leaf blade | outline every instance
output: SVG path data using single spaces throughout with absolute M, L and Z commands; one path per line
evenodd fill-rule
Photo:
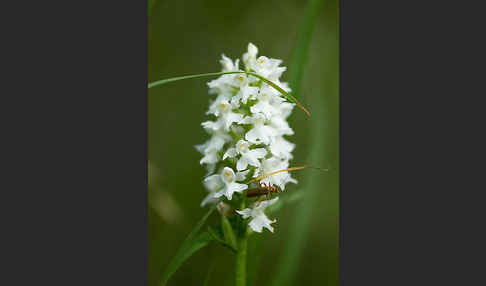
M 207 232 L 204 232 L 199 235 L 193 240 L 179 253 L 172 260 L 162 275 L 160 285 L 164 286 L 172 275 L 181 267 L 183 263 L 195 253 L 202 248 L 208 245 L 213 239 Z
M 165 285 L 172 275 L 180 268 L 184 261 L 190 257 L 196 252 L 200 249 L 206 246 L 209 242 L 213 240 L 212 236 L 209 233 L 205 232 L 194 238 L 203 225 L 214 210 L 216 208 L 213 206 L 198 222 L 186 238 L 165 270 L 162 275 L 160 285 Z

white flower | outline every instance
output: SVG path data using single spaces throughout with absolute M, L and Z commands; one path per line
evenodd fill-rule
M 238 93 L 232 98 L 231 103 L 235 106 L 239 107 L 239 101 L 243 102 L 243 104 L 247 104 L 249 98 L 250 99 L 254 99 L 256 96 L 258 92 L 258 87 L 251 86 L 247 85 L 243 85 L 240 89 Z
M 200 164 L 216 164 L 219 160 L 218 152 L 221 151 L 225 143 L 231 140 L 231 136 L 222 130 L 222 123 L 220 122 L 207 121 L 202 123 L 202 125 L 208 133 L 212 135 L 210 139 L 203 144 L 197 145 L 195 146 L 198 151 L 205 156 L 200 160 Z
M 240 193 L 244 190 L 248 188 L 248 185 L 244 184 L 237 183 L 236 181 L 243 181 L 248 173 L 249 171 L 235 173 L 230 167 L 225 167 L 220 175 L 220 180 L 224 183 L 224 187 L 219 191 L 214 194 L 214 198 L 218 198 L 224 195 L 226 196 L 228 200 L 231 200 L 233 193 Z
M 281 102 L 281 103 L 274 104 L 278 106 L 275 107 L 277 108 L 280 115 L 283 119 L 287 119 L 288 117 L 291 113 L 295 105 L 295 104 L 287 102 Z
M 220 161 L 219 152 L 218 148 L 221 149 L 224 144 L 218 136 L 213 136 L 203 144 L 194 146 L 204 156 L 200 161 L 200 165 L 206 164 L 208 173 L 207 174 L 213 173 L 216 166 L 216 163 Z
M 262 162 L 261 166 L 255 174 L 259 176 L 272 173 L 276 171 L 282 170 L 288 168 L 288 161 L 279 159 L 275 157 L 270 157 L 272 158 L 266 159 Z M 259 181 L 271 185 L 276 185 L 283 190 L 285 189 L 285 184 L 289 182 L 296 183 L 298 182 L 291 177 L 289 172 L 285 171 L 272 175 Z
M 222 188 L 224 187 L 224 184 L 221 178 L 220 174 L 214 174 L 204 179 L 203 182 L 204 187 L 208 190 L 209 194 L 205 197 L 201 203 L 201 207 L 206 206 L 204 205 L 216 203 L 219 199 L 215 198 L 214 194 Z
M 253 128 L 245 134 L 245 139 L 251 143 L 258 144 L 262 143 L 266 145 L 270 144 L 272 137 L 276 136 L 277 134 L 275 129 L 265 124 L 266 120 L 265 116 L 261 113 L 257 113 L 252 116 L 251 117 L 247 116 L 242 120 L 238 123 L 245 124 L 253 124 Z
M 244 220 L 245 219 L 252 216 L 252 220 L 249 223 L 249 225 L 253 231 L 257 232 L 261 232 L 264 227 L 268 229 L 272 232 L 274 231 L 273 226 L 272 228 L 271 223 L 275 223 L 276 219 L 270 221 L 264 213 L 265 208 L 275 203 L 278 199 L 278 197 L 273 198 L 275 199 L 258 202 L 255 203 L 252 208 L 246 208 L 243 210 L 236 210 L 237 213 L 243 216 Z
M 234 89 L 234 86 L 238 84 L 236 78 L 237 74 L 227 74 L 221 76 L 218 78 L 207 83 L 210 88 L 209 93 L 212 94 L 223 94 L 231 96 Z M 223 54 L 220 62 L 222 66 L 222 71 L 224 72 L 239 71 L 239 60 L 237 59 L 234 63 L 227 57 Z
M 268 79 L 271 81 L 276 81 L 282 74 L 286 69 L 286 67 L 279 67 L 279 66 L 282 62 L 281 60 L 268 58 L 264 56 L 260 56 L 256 61 L 256 64 L 253 65 L 253 69 L 259 74 Z
M 268 125 L 272 127 L 275 131 L 277 136 L 286 135 L 292 135 L 295 133 L 294 132 L 290 127 L 287 121 L 287 118 L 292 110 L 294 106 L 294 104 L 284 102 L 280 104 L 279 105 L 277 109 L 278 109 L 278 115 L 277 115 L 270 117 Z
M 234 107 L 237 108 L 240 106 L 240 99 L 243 104 L 247 104 L 249 98 L 250 99 L 254 99 L 258 93 L 259 92 L 259 88 L 255 86 L 251 86 L 250 83 L 253 81 L 245 75 L 247 74 L 238 74 L 236 76 L 237 81 L 236 79 L 237 86 L 236 84 L 237 91 L 236 95 L 232 97 L 231 102 Z
M 199 151 L 204 154 L 212 151 L 216 151 L 216 152 L 221 150 L 226 142 L 230 140 L 231 138 L 228 134 L 220 132 L 214 132 L 211 138 L 203 144 L 197 145 L 196 148 Z
M 218 94 L 231 95 L 232 92 L 234 88 L 233 89 L 234 79 L 234 75 L 232 74 L 226 74 L 218 78 L 207 83 L 210 88 L 209 93 L 210 94 Z
M 265 115 L 267 119 L 269 119 L 273 117 L 271 116 L 277 115 L 281 112 L 273 105 L 271 104 L 272 98 L 274 95 L 264 90 L 261 90 L 259 94 L 257 96 L 258 102 L 254 105 L 250 107 L 250 111 L 253 113 L 261 113 Z
M 270 150 L 273 155 L 279 158 L 286 160 L 292 159 L 293 157 L 292 153 L 291 153 L 295 147 L 295 144 L 291 143 L 281 136 L 277 136 L 279 137 L 275 137 L 274 141 L 270 143 Z
M 258 49 L 254 44 L 250 43 L 248 45 L 247 53 L 243 54 L 242 58 L 244 63 L 247 68 L 247 70 L 254 67 L 256 64 L 256 57 L 258 53 Z
M 269 121 L 268 126 L 270 127 L 274 130 L 274 134 L 275 136 L 288 135 L 292 135 L 295 133 L 294 132 L 290 127 L 286 119 L 280 116 L 272 116 Z
M 225 72 L 238 71 L 239 69 L 239 59 L 236 59 L 234 63 L 233 63 L 231 59 L 222 54 L 222 58 L 220 61 L 220 62 L 222 66 L 222 71 Z
M 250 165 L 257 167 L 259 167 L 260 163 L 258 159 L 264 158 L 267 153 L 267 151 L 263 148 L 249 149 L 250 143 L 244 140 L 239 140 L 236 145 L 236 148 L 229 148 L 223 156 L 223 161 L 228 157 L 235 158 L 238 154 L 242 156 L 238 159 L 236 167 L 238 171 L 244 170 Z
M 201 166 L 202 165 L 205 164 L 209 164 L 209 165 L 217 163 L 220 159 L 217 150 L 212 150 L 206 151 L 206 150 L 202 152 L 204 156 L 200 161 Z M 200 151 L 203 149 L 201 148 L 197 150 Z M 199 147 L 198 145 L 197 147 Z
M 217 100 L 211 105 L 207 114 L 213 114 L 218 117 L 219 117 L 225 130 L 228 131 L 232 123 L 241 121 L 243 117 L 243 115 L 232 111 L 232 107 L 228 101 L 229 100 L 223 99 L 219 99 L 221 100 Z

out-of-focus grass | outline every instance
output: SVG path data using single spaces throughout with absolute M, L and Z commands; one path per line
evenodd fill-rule
M 304 192 L 303 198 L 294 212 L 294 216 L 292 221 L 289 235 L 282 249 L 282 254 L 279 262 L 276 267 L 273 285 L 278 286 L 284 286 L 291 285 L 295 278 L 296 273 L 298 270 L 298 266 L 301 262 L 301 253 L 304 246 L 307 235 L 311 217 L 317 201 L 316 196 L 319 195 L 322 172 L 308 170 L 301 181 L 302 186 L 300 192 Z M 326 162 L 323 159 L 324 134 L 320 130 L 321 125 L 324 120 L 324 112 L 319 109 L 314 109 L 312 119 L 309 125 L 310 134 L 313 134 L 307 161 L 310 165 L 321 166 Z M 320 97 L 320 88 L 317 88 L 312 94 L 312 105 L 322 104 Z
M 294 96 L 296 96 L 300 93 L 302 80 L 307 63 L 308 62 L 310 45 L 312 41 L 318 15 L 321 10 L 322 4 L 324 0 L 309 0 L 305 12 L 302 16 L 302 20 L 301 27 L 292 59 L 289 70 L 290 76 L 290 85 L 293 90 Z
M 273 282 L 273 286 L 286 286 L 292 284 L 295 278 L 297 267 L 300 263 L 301 252 L 310 222 L 310 218 L 315 204 L 319 183 L 318 177 L 320 174 L 307 170 L 307 174 L 303 176 L 303 187 L 305 194 L 304 199 L 293 219 L 290 235 L 286 241 L 282 250 L 282 254 L 276 269 Z M 303 16 L 300 33 L 297 44 L 289 70 L 290 72 L 290 85 L 295 96 L 299 94 L 303 77 L 309 56 L 309 51 L 315 29 L 317 18 L 319 14 L 323 0 L 309 0 Z M 311 137 L 309 141 L 311 147 L 306 163 L 315 166 L 322 166 L 324 162 L 322 148 L 324 142 L 323 135 L 320 131 L 321 123 L 324 119 L 323 114 L 321 96 L 319 92 L 320 89 L 318 85 L 316 90 L 311 93 L 312 106 L 315 106 L 309 126 Z

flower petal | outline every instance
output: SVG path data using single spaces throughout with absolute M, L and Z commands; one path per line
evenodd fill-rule
M 237 155 L 237 152 L 235 148 L 231 148 L 227 150 L 223 156 L 222 160 L 224 160 L 228 157 L 233 158 Z
M 246 169 L 248 165 L 249 162 L 247 156 L 244 156 L 244 155 L 237 161 L 237 165 L 236 167 L 238 171 L 241 171 Z
M 236 210 L 237 213 L 243 216 L 244 219 L 248 218 L 249 216 L 250 218 L 251 210 L 252 209 L 246 208 L 245 209 L 240 211 L 238 210 Z

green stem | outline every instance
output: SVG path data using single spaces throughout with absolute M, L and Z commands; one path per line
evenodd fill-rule
M 236 256 L 236 263 L 235 268 L 236 266 L 235 277 L 235 285 L 238 286 L 246 286 L 247 254 L 247 233 L 246 230 L 244 236 L 240 239 Z
M 246 224 L 240 216 L 239 225 L 240 230 L 243 226 L 244 230 L 240 237 L 238 243 L 238 247 L 236 255 L 235 266 L 235 286 L 246 286 L 246 282 L 247 258 L 248 231 Z M 240 209 L 244 209 L 246 204 L 246 199 L 247 198 L 243 197 L 241 202 Z

